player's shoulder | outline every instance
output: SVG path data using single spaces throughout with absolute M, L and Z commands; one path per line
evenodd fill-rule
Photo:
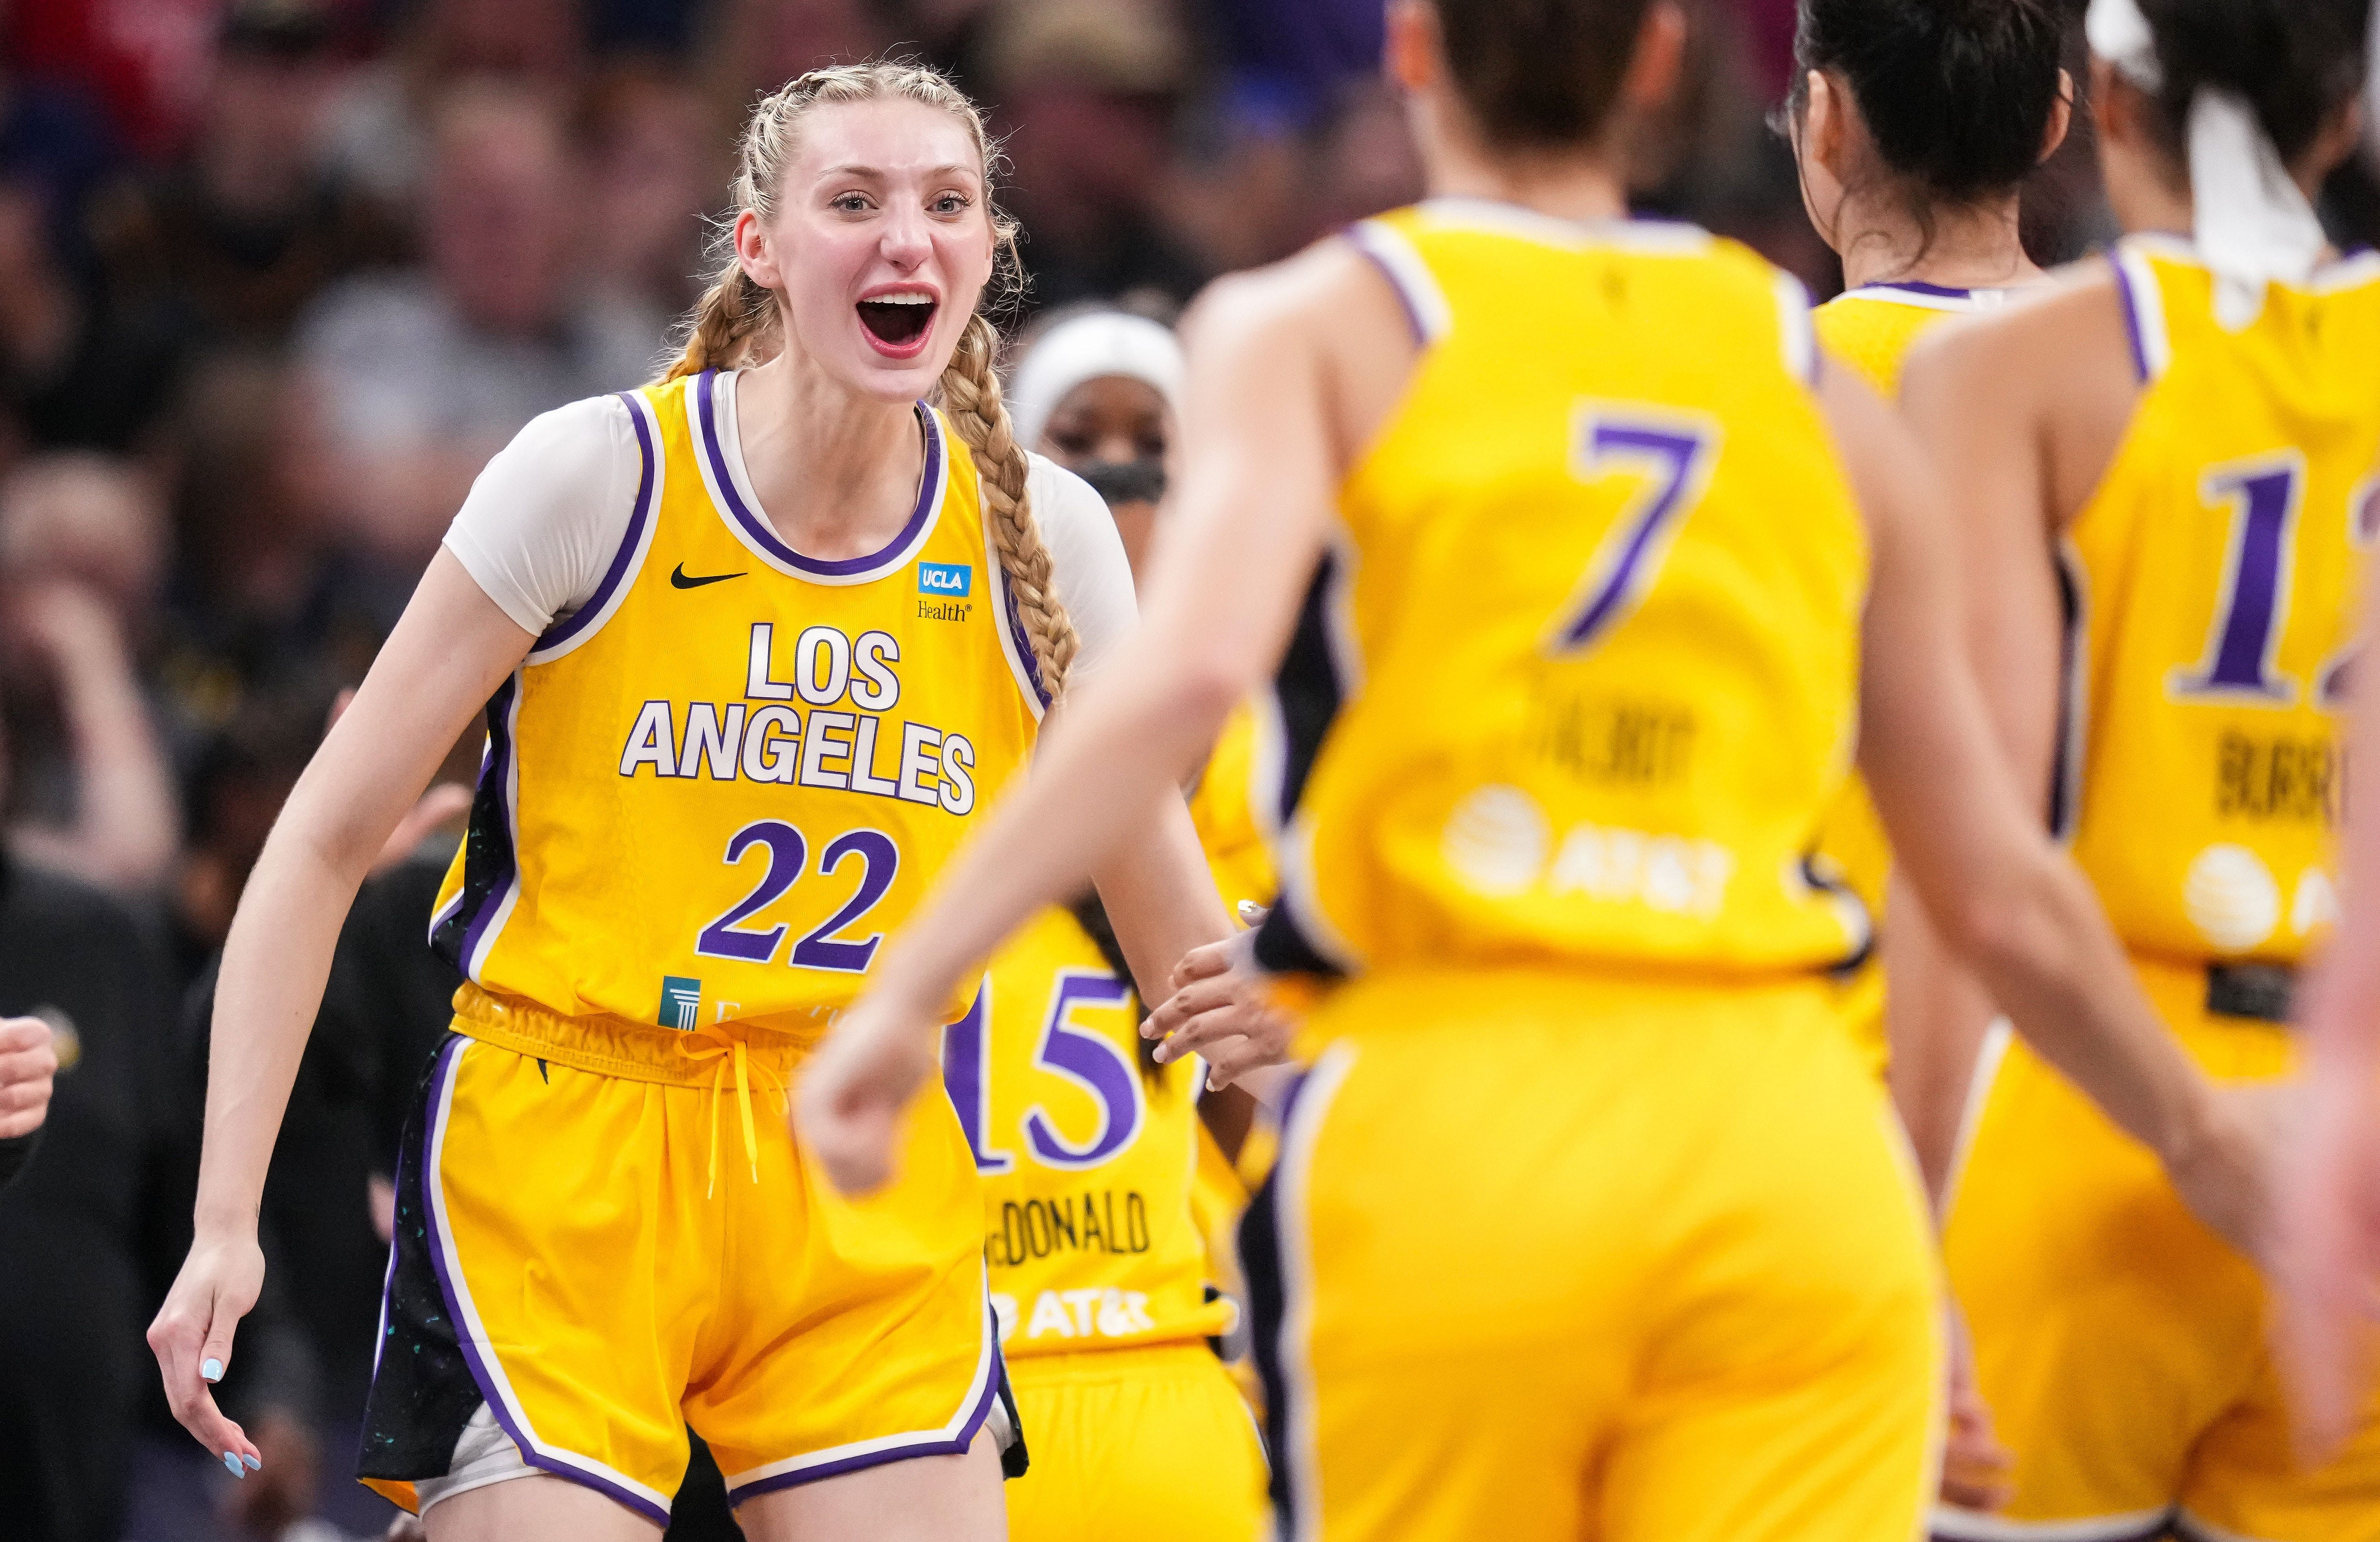
M 1183 319 L 1181 331 L 1190 350 L 1237 346 L 1262 346 L 1268 338 L 1284 344 L 1320 339 L 1326 328 L 1335 323 L 1361 325 L 1369 312 L 1395 320 L 1402 305 L 1388 277 L 1348 233 L 1340 233 L 1323 237 L 1286 259 L 1218 278 L 1200 293 Z
M 1904 375 L 1905 392 L 1940 386 L 1965 391 L 1983 380 L 2003 393 L 2032 382 L 2049 391 L 2082 377 L 2072 366 L 2095 351 L 2125 350 L 2123 312 L 2116 270 L 2105 260 L 2088 259 L 2050 271 L 2042 282 L 2011 292 L 2006 304 L 1957 315 L 1926 331 L 1911 347 Z

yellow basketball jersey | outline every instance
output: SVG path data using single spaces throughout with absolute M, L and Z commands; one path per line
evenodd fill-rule
M 986 1205 L 985 1256 L 1006 1353 L 1013 1357 L 1206 1338 L 1223 1330 L 1231 1307 L 1206 1300 L 1206 1241 L 1192 1217 L 1191 1186 L 1196 1154 L 1198 1062 L 1190 1058 L 1144 1071 L 1135 996 L 1070 912 L 1045 910 L 995 958 L 971 1007 L 944 1031 L 944 1079 L 982 1175 Z
M 2108 472 L 2069 531 L 2071 577 L 2082 617 L 2076 720 L 2070 722 L 2058 800 L 2073 812 L 2072 846 L 2119 933 L 2135 951 L 2179 960 L 2297 961 L 2331 923 L 2337 909 L 2333 838 L 2344 792 L 2338 733 L 2363 560 L 2380 516 L 2380 255 L 2333 265 L 2304 288 L 2272 285 L 2257 320 L 2235 333 L 2217 322 L 2212 277 L 2178 241 L 2133 237 L 2112 259 L 2144 393 Z
M 1041 703 L 988 533 L 971 455 L 937 412 L 920 406 L 926 467 L 915 513 L 885 549 L 857 559 L 818 561 L 786 548 L 735 481 L 716 419 L 727 398 L 710 372 L 624 395 L 644 458 L 637 504 L 625 540 L 593 598 L 541 637 L 489 704 L 489 741 L 468 835 L 444 880 L 431 941 L 480 988 L 571 1015 L 599 1014 L 686 1030 L 730 1019 L 816 1035 L 857 992 L 880 942 L 905 920 L 971 823 L 1028 756 Z
M 1257 720 L 1252 705 L 1243 704 L 1228 717 L 1198 782 L 1187 799 L 1189 810 L 1225 906 L 1233 910 L 1244 901 L 1269 906 L 1276 887 L 1270 853 L 1251 801 Z
M 1997 309 L 2008 299 L 2008 290 L 1961 289 L 1914 282 L 1869 285 L 1840 296 L 1814 311 L 1813 322 L 1819 341 L 1829 356 L 1852 366 L 1888 402 L 1898 398 L 1902 370 L 1909 352 L 1927 331 L 1954 316 Z M 1829 871 L 1859 897 L 1872 917 L 1881 921 L 1891 862 L 1888 842 L 1864 781 L 1854 771 L 1822 827 L 1819 852 Z M 1881 1073 L 1888 1058 L 1884 1007 L 1885 980 L 1880 962 L 1872 955 L 1846 982 L 1845 1016 L 1864 1056 Z
M 1328 972 L 1376 966 L 1599 962 L 1748 973 L 1831 965 L 1864 944 L 1866 920 L 1853 899 L 1818 887 L 1808 866 L 1821 816 L 1840 789 L 1852 746 L 1867 539 L 1808 382 L 1817 358 L 1801 287 L 1740 247 L 1678 225 L 1572 225 L 1497 203 L 1446 200 L 1363 224 L 1353 236 L 1404 297 L 1423 347 L 1402 403 L 1341 488 L 1340 529 L 1284 658 L 1273 712 L 1282 893 L 1257 946 L 1272 968 Z
M 1898 400 L 1902 369 L 1910 351 L 1925 333 L 1949 317 L 1995 310 L 2007 303 L 2011 292 L 2004 289 L 1966 289 L 1910 281 L 1867 285 L 1841 295 L 1815 310 L 1813 322 L 1818 339 L 1828 354 L 1854 367 L 1887 401 Z

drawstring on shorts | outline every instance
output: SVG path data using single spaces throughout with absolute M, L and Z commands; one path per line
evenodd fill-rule
M 685 1030 L 676 1042 L 679 1051 L 694 1061 L 718 1060 L 713 1078 L 706 1198 L 715 1194 L 718 1150 L 719 1099 L 726 1095 L 728 1075 L 732 1070 L 741 1123 L 741 1132 L 752 1182 L 758 1183 L 758 1141 L 752 1111 L 747 1049 L 745 1039 L 707 1027 Z M 789 1090 L 785 1082 L 762 1063 L 758 1069 L 775 1085 L 781 1102 L 789 1102 Z M 699 1048 L 692 1041 L 702 1040 Z

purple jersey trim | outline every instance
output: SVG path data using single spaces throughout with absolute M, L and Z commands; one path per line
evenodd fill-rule
M 883 549 L 852 559 L 826 560 L 809 558 L 786 546 L 765 520 L 759 518 L 743 503 L 725 461 L 714 415 L 713 386 L 717 370 L 705 370 L 696 378 L 697 414 L 702 448 L 722 503 L 746 535 L 775 560 L 800 572 L 822 577 L 844 577 L 866 573 L 903 552 L 920 535 L 932 514 L 935 497 L 940 487 L 942 449 L 940 431 L 933 415 L 921 401 L 916 407 L 926 438 L 926 459 L 917 503 L 908 521 Z
M 630 522 L 608 568 L 592 595 L 570 618 L 552 627 L 539 639 L 533 650 L 542 651 L 571 638 L 593 622 L 625 577 L 632 557 L 638 549 L 643 529 L 652 513 L 650 502 L 656 473 L 655 449 L 645 419 L 628 392 L 616 394 L 626 407 L 637 436 L 640 456 L 640 478 Z
M 469 977 L 477 978 L 477 953 L 492 924 L 502 912 L 519 874 L 514 815 L 509 799 L 515 753 L 515 722 L 522 678 L 517 671 L 501 685 L 487 710 L 491 741 L 474 799 L 470 830 L 465 840 L 465 892 L 443 923 L 449 930 L 461 918 L 464 901 L 482 880 L 472 859 L 472 849 L 483 820 L 488 823 L 487 843 L 488 869 L 470 919 L 464 928 L 457 951 L 448 960 Z M 433 948 L 440 934 L 432 933 Z
M 2114 274 L 2128 340 L 2138 380 L 2146 384 L 2152 378 L 2151 366 L 2141 327 L 2138 295 L 2121 260 L 2120 252 L 2111 250 L 2108 260 Z
M 1006 1378 L 1004 1361 L 995 1342 L 990 1350 L 992 1363 L 981 1393 L 958 1432 L 953 1438 L 935 1437 L 871 1451 L 814 1466 L 776 1475 L 728 1488 L 731 1508 L 764 1493 L 793 1487 L 890 1463 L 929 1456 L 965 1454 L 985 1421 Z M 985 1331 L 996 1335 L 996 1330 L 988 1321 Z
M 440 1053 L 433 1075 L 440 1086 L 431 1106 L 436 1111 L 434 1125 L 423 1144 L 424 1201 L 437 1208 L 428 1219 L 429 1250 L 442 1294 L 459 1345 L 487 1407 L 528 1465 L 591 1488 L 666 1527 L 669 1511 L 606 1478 L 541 1451 L 504 1402 L 461 1309 L 452 1270 L 444 1254 L 443 1191 L 439 1183 L 438 1160 L 453 1089 L 455 1060 L 468 1039 L 452 1038 Z
M 1044 682 L 1008 576 L 1004 568 L 1000 571 L 1001 592 L 1016 654 L 1022 663 L 1032 690 L 1045 710 L 1053 704 L 1053 699 Z
M 1377 269 L 1395 295 L 1411 329 L 1416 346 L 1427 348 L 1432 341 L 1424 319 L 1403 284 L 1387 260 L 1366 242 L 1355 226 L 1348 226 L 1345 233 L 1357 251 Z
M 1956 299 L 1971 299 L 1975 292 L 1970 288 L 1939 285 L 1921 281 L 1884 281 L 1864 287 L 1893 289 L 1928 297 Z

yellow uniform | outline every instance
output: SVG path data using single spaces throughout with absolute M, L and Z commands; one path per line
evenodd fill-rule
M 1188 1541 L 1254 1536 L 1262 1514 L 1262 1460 L 1245 1403 L 1208 1342 L 1225 1329 L 1232 1308 L 1208 1293 L 1205 1241 L 1192 1217 L 1190 1192 L 1196 1148 L 1199 1062 L 1190 1058 L 1162 1067 L 1143 1059 L 1136 999 L 1071 913 L 1054 908 L 1040 915 L 995 958 L 969 1011 L 944 1031 L 944 1075 L 984 1183 L 983 1253 L 1021 1416 L 1034 1441 L 1034 1466 L 1008 1493 L 1012 1535 L 1034 1542 L 1125 1536 Z
M 2070 842 L 2162 1016 L 2211 1075 L 2247 1081 L 2280 1076 L 2295 1057 L 2286 1026 L 2295 967 L 2328 928 L 2336 906 L 2332 838 L 2341 793 L 2338 716 L 2365 546 L 2380 518 L 2380 258 L 2338 264 L 2303 289 L 2274 285 L 2252 325 L 2227 332 L 2215 317 L 2212 277 L 2179 243 L 2133 238 L 2113 259 L 2143 391 L 2112 465 L 2068 532 L 2083 625 L 2058 801 L 2071 811 Z M 1955 1537 L 2180 1536 L 2316 1542 L 2380 1538 L 2380 1406 L 2342 1456 L 2317 1473 L 2292 1472 L 2285 1409 L 2265 1342 L 2265 1301 L 2254 1269 L 2188 1215 L 2154 1160 L 2020 1044 L 1996 1044 L 1945 1232 L 1949 1269 L 1973 1331 L 1979 1384 L 2018 1463 L 2007 1518 L 1944 1514 L 1936 1529 Z
M 1996 309 L 2007 300 L 2006 290 L 1957 288 L 1915 282 L 1875 284 L 1846 293 L 1815 310 L 1813 320 L 1818 339 L 1829 355 L 1854 367 L 1887 401 L 1898 400 L 1902 369 L 1911 349 L 1926 332 L 1951 317 Z M 1881 923 L 1890 868 L 1890 848 L 1863 778 L 1855 771 L 1821 830 L 1820 856 Z M 1884 971 L 1874 950 L 1844 979 L 1844 1014 L 1863 1054 L 1881 1076 L 1888 1057 L 1884 1012 Z
M 1340 489 L 1340 531 L 1282 664 L 1270 760 L 1283 771 L 1282 894 L 1257 944 L 1270 967 L 1353 981 L 1323 988 L 1302 1040 L 1317 1062 L 1285 1119 L 1281 1160 L 1243 1230 L 1283 1535 L 1304 1537 L 1906 1542 L 1923 1517 L 1936 1421 L 1937 1295 L 1922 1202 L 1880 1088 L 1850 1051 L 1823 975 L 1865 941 L 1857 903 L 1815 883 L 1804 862 L 1847 766 L 1867 566 L 1866 537 L 1807 382 L 1817 363 L 1800 287 L 1742 249 L 1682 225 L 1572 225 L 1499 204 L 1443 200 L 1364 224 L 1353 237 L 1405 300 L 1421 349 L 1402 403 Z
M 459 1419 L 483 1400 L 525 1460 L 663 1519 L 686 1460 L 686 1421 L 711 1445 L 735 1499 L 902 1457 L 965 1450 L 1003 1385 L 979 1252 L 981 1208 L 965 1134 L 944 1099 L 921 1100 L 910 1116 L 901 1183 L 864 1204 L 840 1200 L 799 1154 L 785 1125 L 783 1089 L 949 853 L 1030 750 L 1040 705 L 992 553 L 970 455 L 935 412 L 919 407 L 927 465 L 916 512 L 889 546 L 869 557 L 822 563 L 784 548 L 728 475 L 710 372 L 626 395 L 643 468 L 628 531 L 593 598 L 542 637 L 489 705 L 489 746 L 471 823 L 432 921 L 432 942 L 468 974 L 400 1190 L 400 1231 L 363 1472 L 408 1503 L 411 1480 L 444 1476 Z
M 1265 832 L 1251 801 L 1257 733 L 1256 710 L 1244 703 L 1227 720 L 1187 805 L 1224 904 L 1235 912 L 1242 901 L 1269 905 L 1277 885 Z

